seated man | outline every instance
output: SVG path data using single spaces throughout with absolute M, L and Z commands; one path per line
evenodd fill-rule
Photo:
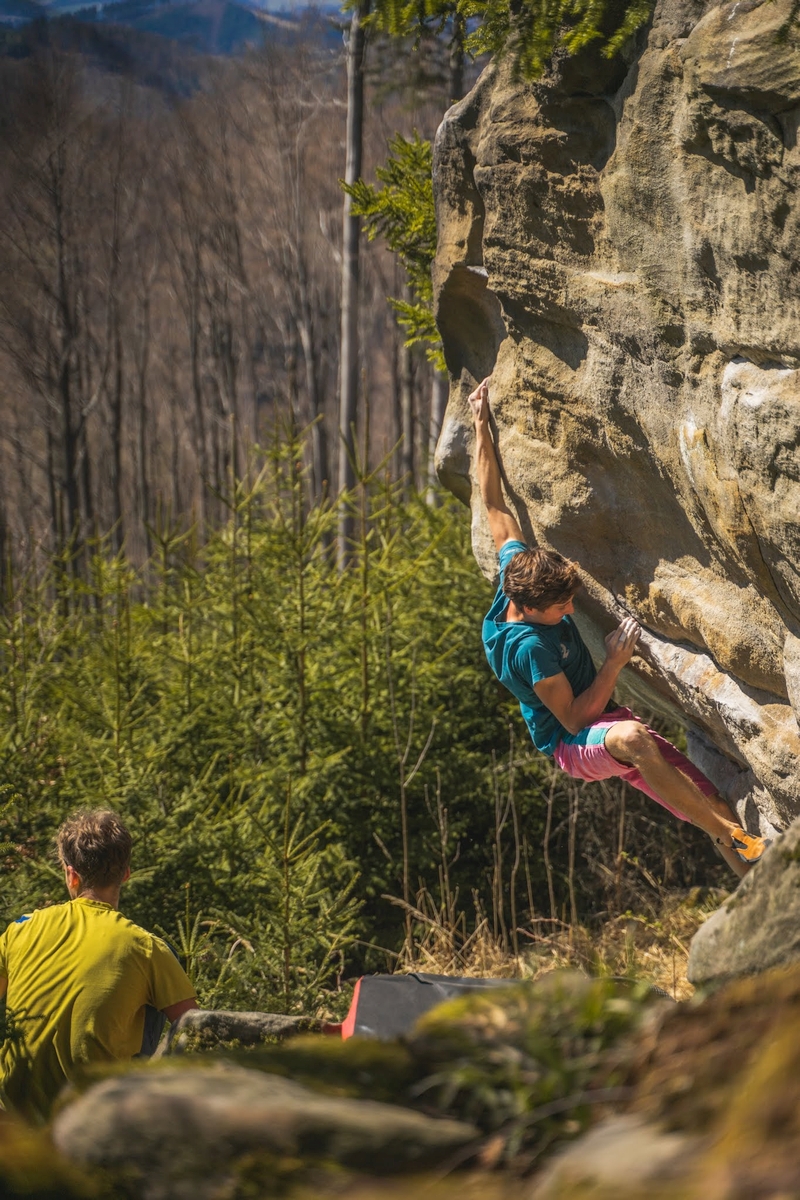
M 677 749 L 643 724 L 631 711 L 610 702 L 620 670 L 633 655 L 641 627 L 630 617 L 605 638 L 606 660 L 598 672 L 572 619 L 573 599 L 581 585 L 576 565 L 553 552 L 525 546 L 519 525 L 504 501 L 497 458 L 490 428 L 488 383 L 486 379 L 469 397 L 475 421 L 478 481 L 500 562 L 500 585 L 483 626 L 483 641 L 489 663 L 500 680 L 520 702 L 521 711 L 536 746 L 573 777 L 589 781 L 618 776 L 651 797 L 681 820 L 694 822 L 714 839 L 723 857 L 740 877 L 762 856 L 766 843 L 744 831 L 711 782 Z
M 110 811 L 80 812 L 60 826 L 56 843 L 70 899 L 67 903 L 34 911 L 10 924 L 0 939 L 0 998 L 5 994 L 12 1032 L 0 1050 L 0 1095 L 7 1107 L 35 1121 L 46 1120 L 53 1102 L 65 1083 L 85 1064 L 132 1059 L 142 1047 L 146 1005 L 154 1006 L 172 1022 L 197 1005 L 193 985 L 168 946 L 118 913 L 120 887 L 130 876 L 131 836 L 119 818 Z

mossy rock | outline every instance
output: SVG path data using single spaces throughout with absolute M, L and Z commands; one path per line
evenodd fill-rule
M 111 1200 L 111 1195 L 104 1178 L 81 1171 L 58 1153 L 45 1132 L 30 1128 L 0 1113 L 0 1199 L 25 1197 L 25 1200 Z
M 170 1031 L 166 1046 L 166 1054 L 197 1053 L 222 1049 L 238 1050 L 242 1048 L 282 1042 L 304 1033 L 321 1031 L 324 1023 L 316 1018 L 259 1012 L 243 1012 L 226 1010 L 197 1009 L 188 1011 Z
M 321 1093 L 386 1102 L 403 1103 L 409 1101 L 409 1090 L 419 1078 L 424 1067 L 411 1056 L 408 1046 L 401 1042 L 384 1042 L 362 1038 L 342 1039 L 334 1037 L 310 1035 L 299 1037 L 288 1043 L 231 1053 L 225 1056 L 244 1066 L 293 1079 Z
M 796 966 L 738 981 L 696 1005 L 681 1005 L 665 1011 L 662 1021 L 645 1031 L 639 1040 L 630 1075 L 635 1088 L 634 1106 L 649 1119 L 671 1129 L 704 1132 L 716 1127 L 736 1095 L 741 1095 L 749 1065 L 762 1057 L 785 1027 L 800 1032 L 800 967 Z
M 152 1200 L 205 1200 L 251 1194 L 277 1195 L 308 1174 L 355 1173 L 379 1176 L 397 1174 L 439 1164 L 476 1139 L 478 1131 L 462 1122 L 431 1118 L 402 1107 L 314 1093 L 294 1081 L 199 1056 L 201 1065 L 192 1070 L 173 1065 L 111 1077 L 91 1088 L 59 1113 L 52 1128 L 56 1145 L 77 1163 L 103 1168 L 117 1183 L 121 1195 Z
M 620 1077 L 628 1067 L 624 1043 L 649 1005 L 649 990 L 563 971 L 536 981 L 468 995 L 427 1013 L 407 1040 L 387 1043 L 357 1037 L 346 1041 L 322 1035 L 304 1036 L 289 1042 L 224 1052 L 181 1055 L 122 1069 L 101 1068 L 81 1083 L 82 1094 L 60 1111 L 54 1127 L 59 1146 L 81 1163 L 107 1168 L 123 1185 L 131 1172 L 140 1180 L 129 1194 L 172 1200 L 214 1193 L 212 1187 L 226 1187 L 231 1197 L 294 1194 L 298 1187 L 349 1188 L 350 1176 L 398 1174 L 455 1153 L 466 1163 L 488 1155 L 495 1167 L 507 1161 L 524 1168 L 564 1141 L 577 1135 L 606 1104 L 616 1101 Z

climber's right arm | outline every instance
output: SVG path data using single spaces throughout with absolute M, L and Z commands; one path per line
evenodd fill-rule
M 497 551 L 509 540 L 524 540 L 519 524 L 509 509 L 503 496 L 499 466 L 489 421 L 489 405 L 488 378 L 470 395 L 469 400 L 475 421 L 476 443 L 476 470 L 482 498 L 486 509 L 489 526 Z

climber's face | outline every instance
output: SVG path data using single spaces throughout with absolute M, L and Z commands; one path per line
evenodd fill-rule
M 564 616 L 574 613 L 574 598 L 570 596 L 568 600 L 550 605 L 544 609 L 534 609 L 525 607 L 523 611 L 525 615 L 525 621 L 529 623 L 547 625 L 556 625 L 562 620 Z

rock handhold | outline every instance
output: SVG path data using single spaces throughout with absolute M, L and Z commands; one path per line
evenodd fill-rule
M 63 1110 L 54 1123 L 53 1135 L 57 1147 L 67 1158 L 83 1166 L 103 1168 L 119 1186 L 119 1193 L 147 1200 L 204 1200 L 232 1194 L 243 1174 L 256 1178 L 266 1195 L 268 1180 L 279 1181 L 286 1173 L 315 1166 L 345 1168 L 381 1175 L 422 1168 L 439 1162 L 478 1136 L 472 1125 L 447 1119 L 435 1119 L 392 1105 L 319 1095 L 287 1079 L 223 1063 L 149 1068 L 101 1081 Z
M 697 986 L 718 985 L 741 976 L 756 974 L 774 967 L 786 966 L 800 962 L 800 821 L 795 821 L 783 837 L 775 842 L 758 865 L 747 875 L 731 898 L 701 926 L 691 943 L 687 978 Z

